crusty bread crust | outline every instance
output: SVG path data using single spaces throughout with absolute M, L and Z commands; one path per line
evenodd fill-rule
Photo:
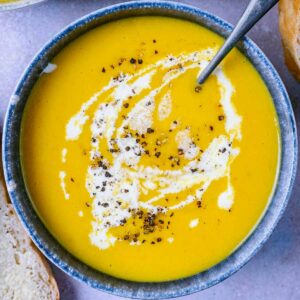
M 49 276 L 49 285 L 53 291 L 53 292 L 55 295 L 55 299 L 58 300 L 60 299 L 60 295 L 58 287 L 56 280 L 48 263 L 45 258 L 41 253 L 36 247 L 30 239 L 30 241 L 31 250 L 36 253 L 36 256 L 40 263 L 45 269 Z M 27 238 L 31 239 L 29 237 Z
M 27 267 L 32 268 L 32 272 L 38 272 L 36 278 L 40 278 L 43 283 L 34 285 L 36 291 L 32 291 L 32 295 L 22 295 L 22 300 L 35 298 L 37 293 L 39 293 L 38 288 L 42 286 L 48 286 L 49 290 L 46 297 L 42 300 L 59 300 L 60 296 L 57 284 L 49 265 L 45 259 L 35 246 L 25 231 L 18 219 L 9 200 L 6 190 L 4 187 L 4 183 L 1 165 L 0 168 L 0 215 L 4 228 L 1 232 L 7 235 L 11 235 L 12 239 L 5 239 L 4 236 L 0 236 L 2 243 L 9 241 L 14 245 L 1 245 L 9 252 L 13 249 L 17 250 L 18 248 L 30 252 L 30 260 Z M 1 299 L 21 300 L 20 295 L 16 295 L 16 291 L 10 291 L 11 285 L 5 287 L 5 281 L 7 277 L 14 278 L 14 274 L 9 274 L 10 270 L 4 269 L 6 270 L 0 270 L 0 277 L 1 281 L 0 296 Z M 21 282 L 12 282 L 12 286 L 16 285 L 14 288 L 19 291 L 22 287 L 17 285 Z M 16 253 L 8 253 L 9 256 L 20 255 Z M 26 276 L 25 272 L 24 274 L 19 274 L 21 277 Z M 31 266 L 30 261 L 35 264 Z M 5 222 L 9 218 L 10 222 Z M 22 271 L 24 269 L 20 268 L 18 270 Z M 13 266 L 11 266 L 11 270 L 13 270 Z M 42 290 L 40 295 L 43 295 Z
M 300 81 L 300 0 L 280 0 L 279 5 L 279 24 L 285 56 L 286 63 L 288 67 L 298 81 Z

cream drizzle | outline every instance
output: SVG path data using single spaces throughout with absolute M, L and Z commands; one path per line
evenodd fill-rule
M 158 117 L 161 121 L 165 119 L 171 114 L 172 108 L 172 103 L 171 94 L 169 90 L 162 98 L 159 104 L 158 109 Z
M 43 73 L 49 73 L 47 74 L 51 73 L 57 69 L 57 65 L 52 63 L 48 63 L 48 65 L 44 68 Z
M 174 242 L 174 238 L 172 237 L 168 237 L 170 238 L 167 238 L 168 243 L 170 243 L 170 244 Z
M 64 194 L 64 197 L 66 200 L 70 199 L 70 194 L 67 192 L 66 187 L 65 179 L 66 175 L 66 172 L 62 171 L 59 172 L 60 185 L 62 190 Z
M 65 148 L 62 149 L 61 158 L 62 162 L 65 163 L 66 161 L 67 149 Z
M 180 209 L 193 202 L 199 200 L 213 181 L 224 177 L 228 177 L 228 189 L 221 194 L 218 200 L 219 207 L 223 209 L 229 209 L 233 203 L 234 192 L 230 182 L 230 166 L 240 149 L 233 149 L 232 142 L 236 139 L 241 139 L 241 118 L 237 113 L 231 99 L 234 92 L 233 86 L 220 67 L 214 72 L 219 86 L 221 97 L 220 102 L 223 108 L 225 117 L 225 129 L 226 133 L 213 139 L 207 149 L 201 154 L 189 134 L 189 130 L 177 133 L 176 141 L 183 150 L 185 157 L 189 162 L 180 169 L 174 170 L 162 170 L 154 166 L 143 166 L 139 164 L 141 156 L 144 155 L 144 150 L 134 137 L 123 138 L 126 126 L 140 134 L 146 133 L 153 123 L 153 116 L 159 96 L 161 100 L 158 106 L 158 119 L 162 120 L 168 117 L 172 109 L 172 96 L 170 91 L 164 92 L 174 80 L 189 70 L 196 69 L 201 71 L 212 57 L 215 51 L 211 49 L 203 51 L 180 55 L 176 57 L 171 55 L 135 73 L 136 75 L 122 74 L 117 78 L 112 79 L 108 84 L 90 98 L 70 120 L 66 126 L 66 140 L 71 141 L 79 138 L 89 117 L 89 108 L 102 100 L 95 111 L 91 123 L 91 148 L 90 157 L 92 161 L 102 156 L 99 147 L 100 143 L 106 143 L 109 148 L 116 146 L 120 149 L 118 153 L 112 153 L 114 163 L 110 164 L 103 158 L 106 168 L 92 166 L 88 167 L 86 179 L 86 188 L 92 200 L 92 213 L 94 218 L 90 235 L 91 243 L 102 249 L 106 249 L 115 243 L 117 239 L 109 232 L 111 228 L 120 226 L 122 220 L 130 218 L 131 214 L 128 209 L 136 209 L 141 208 L 155 213 L 162 207 L 155 204 L 167 195 L 179 193 L 191 187 L 196 187 L 195 192 L 178 203 L 163 208 L 163 212 Z M 129 98 L 140 97 L 136 104 L 132 107 L 120 126 L 116 128 L 116 123 L 125 101 Z M 158 87 L 151 86 L 152 78 L 158 74 L 164 74 Z M 69 197 L 66 191 L 63 174 L 60 173 L 61 186 L 65 195 Z M 156 190 L 156 196 L 146 200 L 146 195 L 152 190 Z M 105 189 L 99 189 L 105 180 Z M 179 64 L 181 68 L 173 68 Z
M 199 149 L 193 141 L 191 137 L 190 136 L 190 130 L 188 129 L 184 129 L 186 130 L 179 131 L 177 134 L 175 139 L 177 143 L 179 149 L 183 150 L 185 158 L 190 160 L 195 158 L 199 153 Z
M 197 218 L 192 220 L 191 220 L 189 224 L 190 229 L 191 228 L 194 228 L 198 226 L 199 222 L 199 219 Z

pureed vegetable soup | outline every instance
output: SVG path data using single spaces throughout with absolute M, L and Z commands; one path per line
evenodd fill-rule
M 247 237 L 264 212 L 273 189 L 279 160 L 279 129 L 275 110 L 269 93 L 261 78 L 249 61 L 236 49 L 202 87 L 196 87 L 197 75 L 207 64 L 224 40 L 218 35 L 196 24 L 177 19 L 162 17 L 136 17 L 113 22 L 94 29 L 74 41 L 61 51 L 46 68 L 33 89 L 28 102 L 22 124 L 22 162 L 28 190 L 37 212 L 49 230 L 66 249 L 89 265 L 113 276 L 136 281 L 162 281 L 182 278 L 210 268 L 224 259 Z

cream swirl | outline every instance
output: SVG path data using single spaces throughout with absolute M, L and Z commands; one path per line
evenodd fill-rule
M 188 128 L 177 132 L 176 137 L 176 142 L 183 153 L 187 163 L 179 168 L 168 170 L 163 170 L 156 166 L 145 166 L 141 164 L 141 158 L 148 153 L 133 133 L 140 135 L 150 134 L 156 111 L 160 121 L 166 119 L 172 111 L 172 94 L 169 88 L 176 78 L 180 77 L 189 70 L 197 69 L 201 71 L 212 57 L 214 52 L 211 48 L 203 51 L 166 57 L 142 69 L 133 75 L 122 74 L 115 78 L 111 79 L 107 85 L 93 95 L 69 121 L 66 127 L 66 141 L 74 141 L 80 138 L 84 127 L 90 118 L 91 146 L 90 157 L 91 165 L 87 168 L 86 181 L 86 188 L 93 202 L 92 207 L 93 220 L 90 239 L 93 244 L 101 249 L 106 249 L 115 243 L 117 239 L 109 230 L 119 226 L 131 217 L 133 210 L 141 209 L 155 213 L 181 209 L 192 202 L 201 200 L 202 196 L 213 181 L 224 177 L 228 178 L 228 189 L 219 196 L 219 207 L 225 209 L 230 209 L 234 199 L 234 191 L 230 179 L 230 165 L 239 152 L 239 148 L 233 148 L 232 144 L 235 139 L 241 139 L 241 118 L 237 113 L 232 101 L 234 89 L 230 81 L 223 71 L 221 67 L 215 72 L 220 92 L 220 103 L 223 107 L 225 119 L 225 134 L 215 137 L 203 152 L 193 141 Z M 166 196 L 177 194 L 193 187 L 194 193 L 179 201 L 163 207 L 157 204 Z M 120 114 L 126 101 L 130 101 L 131 105 L 128 113 L 119 124 Z M 106 159 L 100 149 L 103 144 L 111 151 L 112 160 Z M 98 106 L 92 116 L 90 111 L 91 107 L 99 102 Z

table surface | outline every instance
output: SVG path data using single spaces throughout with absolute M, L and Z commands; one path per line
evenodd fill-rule
M 241 299 L 245 300 L 262 299 L 280 300 L 285 299 L 293 300 L 300 299 L 300 203 L 299 199 L 300 193 L 300 177 L 298 172 L 295 186 L 289 204 L 285 213 L 271 237 L 258 254 L 240 271 L 223 282 L 207 290 L 182 298 L 187 300 L 204 299 L 209 300 L 216 299 L 229 300 Z M 46 41 L 68 24 L 80 17 L 96 9 L 115 3 L 120 1 L 94 0 L 50 0 L 44 3 L 14 11 L 0 13 L 0 124 L 2 124 L 8 100 L 21 74 L 34 55 Z M 278 14 L 276 6 L 252 29 L 249 35 L 268 56 L 283 79 L 291 98 L 299 129 L 300 109 L 298 104 L 300 100 L 300 85 L 292 77 L 284 65 L 280 39 L 278 31 Z M 115 300 L 120 298 L 103 293 L 93 289 L 82 283 L 76 281 L 53 266 L 54 271 L 61 293 L 61 300 Z M 182 2 L 194 5 L 217 15 L 232 23 L 237 21 L 248 1 L 244 0 L 190 0 Z

